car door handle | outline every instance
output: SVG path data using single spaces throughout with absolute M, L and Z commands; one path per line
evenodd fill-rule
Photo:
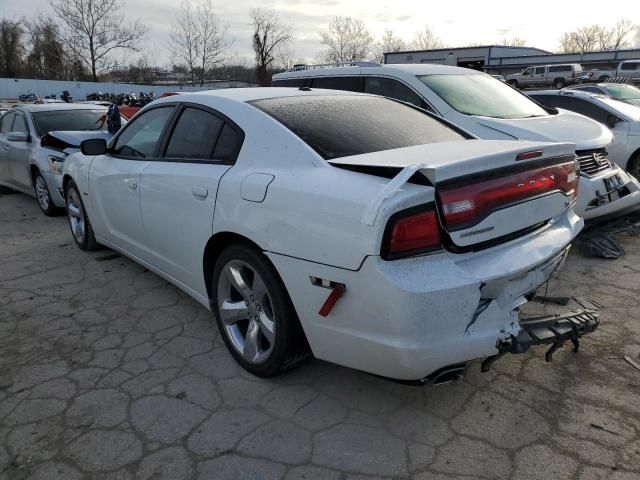
M 208 196 L 208 189 L 204 187 L 198 186 L 196 186 L 192 188 L 192 194 L 196 197 L 204 199 Z
M 128 179 L 126 183 L 131 190 L 136 190 L 138 186 L 138 183 L 136 179 Z

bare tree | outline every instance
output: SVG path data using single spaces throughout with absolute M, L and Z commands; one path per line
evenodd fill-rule
M 256 64 L 256 74 L 258 83 L 263 86 L 268 86 L 270 82 L 269 75 L 269 69 L 274 66 L 282 55 L 287 53 L 287 48 L 291 40 L 290 26 L 287 23 L 283 22 L 276 12 L 260 8 L 250 10 L 250 15 L 253 26 L 253 49 L 255 54 Z
M 390 53 L 402 51 L 407 49 L 407 45 L 401 38 L 396 36 L 392 30 L 386 30 L 378 43 L 374 47 L 376 51 L 375 58 L 379 63 L 383 63 L 385 59 L 384 57 L 384 53 Z
M 130 24 L 125 24 L 124 15 L 120 13 L 123 6 L 122 0 L 49 0 L 52 7 L 64 26 L 63 35 L 66 44 L 77 58 L 83 61 L 90 68 L 93 81 L 98 81 L 100 75 L 109 69 L 112 64 L 112 52 L 121 49 L 132 51 L 139 51 L 140 42 L 147 33 L 147 28 L 138 20 Z
M 328 31 L 320 32 L 321 42 L 326 47 L 325 51 L 321 53 L 321 57 L 327 62 L 336 63 L 342 63 L 366 60 L 369 56 L 373 42 L 373 38 L 371 34 L 366 28 L 362 20 L 349 17 L 344 17 L 336 16 L 329 22 Z
M 191 0 L 182 0 L 179 13 L 176 17 L 174 22 L 171 28 L 169 49 L 171 50 L 173 63 L 185 66 L 190 77 L 191 85 L 195 87 L 195 70 L 198 64 L 198 45 L 200 41 L 199 34 L 198 21 Z
M 630 47 L 631 43 L 628 37 L 636 31 L 635 35 L 640 36 L 640 26 L 633 26 L 631 20 L 627 19 L 620 19 L 612 29 L 611 46 L 612 49 L 621 49 Z
M 19 74 L 22 67 L 23 56 L 26 51 L 23 37 L 25 32 L 22 23 L 18 21 L 14 21 L 3 19 L 0 23 L 0 74 L 9 77 L 15 77 Z
M 428 50 L 433 49 L 446 48 L 446 44 L 434 33 L 428 25 L 424 27 L 424 29 L 416 32 L 413 39 L 411 43 L 411 47 L 417 50 Z
M 613 28 L 601 25 L 593 25 L 580 27 L 575 31 L 562 34 L 560 41 L 560 50 L 564 53 L 582 53 L 603 50 L 614 50 L 629 47 L 631 44 L 628 38 L 634 29 L 630 20 L 620 19 Z
M 30 74 L 38 78 L 55 79 L 68 79 L 68 73 L 70 69 L 70 60 L 66 54 L 63 43 L 58 24 L 52 18 L 45 16 L 39 16 L 27 24 L 30 40 L 30 52 L 27 58 L 27 65 Z
M 198 6 L 198 15 L 196 24 L 199 40 L 196 46 L 196 50 L 199 62 L 200 72 L 200 86 L 203 86 L 206 74 L 214 67 L 222 63 L 224 59 L 223 52 L 226 45 L 226 27 L 221 27 L 219 20 L 214 11 L 213 0 L 201 0 Z
M 518 47 L 526 47 L 528 42 L 524 39 L 516 36 L 514 36 L 510 38 L 504 37 L 499 41 L 499 45 L 505 46 Z

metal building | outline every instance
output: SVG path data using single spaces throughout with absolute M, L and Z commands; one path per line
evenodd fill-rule
M 556 64 L 580 63 L 586 71 L 593 68 L 608 69 L 615 68 L 620 61 L 640 59 L 640 49 L 602 51 L 579 54 L 555 54 L 541 49 L 528 47 L 513 47 L 494 45 L 484 46 L 385 53 L 385 63 L 393 64 L 412 63 L 429 63 L 444 64 L 477 69 L 492 73 L 507 75 L 513 73 L 517 73 L 530 66 Z

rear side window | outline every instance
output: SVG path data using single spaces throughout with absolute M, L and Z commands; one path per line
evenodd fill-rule
M 127 126 L 118 137 L 112 151 L 116 155 L 129 157 L 144 158 L 153 157 L 159 140 L 170 118 L 174 111 L 174 106 L 167 107 L 155 108 L 142 113 L 131 122 L 129 122 Z
M 260 100 L 249 102 L 254 106 L 277 120 L 298 136 L 325 159 L 329 159 L 425 144 L 466 139 L 463 135 L 440 121 L 409 106 L 382 97 L 360 96 L 327 95 L 323 96 L 289 97 Z
M 388 97 L 407 102 L 420 107 L 422 106 L 421 98 L 412 90 L 397 80 L 379 77 L 364 77 L 364 92 Z
M 349 91 L 358 92 L 362 92 L 362 79 L 359 77 L 319 77 L 313 79 L 311 86 L 314 88 L 329 89 Z
M 607 110 L 586 100 L 575 98 L 567 98 L 568 104 L 566 108 L 575 112 L 586 116 L 601 123 L 605 123 L 610 114 Z
M 24 115 L 17 113 L 15 119 L 12 131 L 15 132 L 22 132 L 26 134 L 30 134 L 29 133 Z
M 11 112 L 9 112 L 2 116 L 0 120 L 0 133 L 5 134 L 11 132 L 15 116 L 15 113 Z
M 304 78 L 296 78 L 294 79 L 274 79 L 272 82 L 272 86 L 277 87 L 302 87 L 307 85 L 308 79 Z
M 571 72 L 572 70 L 571 66 L 553 66 L 549 67 L 549 72 Z
M 171 158 L 198 159 L 207 160 L 212 158 L 215 145 L 224 124 L 223 120 L 212 114 L 198 109 L 190 108 L 186 108 L 181 114 L 174 129 L 166 150 L 165 156 Z
M 535 70 L 535 74 L 544 74 L 545 72 L 545 67 L 537 67 Z
M 225 162 L 234 162 L 236 159 L 242 143 L 243 136 L 233 129 L 229 124 L 225 124 L 222 129 L 215 148 L 213 159 Z
M 622 63 L 621 67 L 620 68 L 621 70 L 630 71 L 637 69 L 640 65 L 640 63 Z

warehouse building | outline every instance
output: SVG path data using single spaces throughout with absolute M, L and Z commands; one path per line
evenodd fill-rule
M 416 63 L 424 63 L 443 64 L 483 70 L 488 73 L 507 75 L 513 73 L 517 73 L 530 66 L 556 64 L 580 63 L 586 71 L 593 68 L 606 69 L 613 69 L 621 60 L 633 60 L 640 59 L 640 49 L 602 51 L 579 54 L 555 54 L 541 49 L 528 47 L 514 47 L 495 45 L 484 46 L 385 53 L 385 63 L 393 64 Z

